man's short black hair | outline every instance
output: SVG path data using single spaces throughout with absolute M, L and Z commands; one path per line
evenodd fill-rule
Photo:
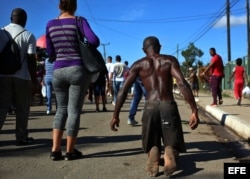
M 150 36 L 146 38 L 145 38 L 143 42 L 143 50 L 145 51 L 151 46 L 153 46 L 154 50 L 156 50 L 158 53 L 160 50 L 160 48 L 161 46 L 158 38 L 154 36 Z
M 212 51 L 216 53 L 216 49 L 213 47 L 212 48 L 211 46 L 210 51 Z
M 11 22 L 25 26 L 27 19 L 27 14 L 25 10 L 21 8 L 16 8 L 12 10 L 11 15 Z
M 116 60 L 117 62 L 121 62 L 121 56 L 120 55 L 116 55 Z
M 237 58 L 236 61 L 236 63 L 238 66 L 242 65 L 242 58 Z

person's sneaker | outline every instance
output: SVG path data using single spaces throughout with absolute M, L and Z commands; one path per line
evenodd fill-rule
M 115 106 L 115 102 L 113 101 L 112 100 L 112 105 Z
M 62 152 L 60 151 L 56 152 L 56 151 L 52 152 L 50 154 L 50 159 L 54 161 L 62 160 L 63 159 L 62 154 Z
M 219 105 L 222 105 L 223 104 L 223 100 L 221 100 L 223 99 L 219 100 Z
M 29 145 L 33 143 L 34 139 L 32 137 L 28 137 L 25 139 L 19 140 L 17 141 L 17 145 L 21 145 L 19 146 L 24 145 Z
M 96 112 L 100 112 L 99 108 L 96 108 Z
M 68 151 L 65 155 L 65 160 L 74 160 L 82 158 L 83 156 L 82 152 L 81 152 L 76 149 L 75 148 L 73 153 L 68 153 Z
M 128 120 L 127 123 L 129 125 L 135 125 L 139 123 L 135 120 Z
M 51 113 L 50 109 L 49 111 L 48 109 L 46 112 L 47 115 L 50 115 Z

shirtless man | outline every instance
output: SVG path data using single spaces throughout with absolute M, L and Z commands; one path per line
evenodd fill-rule
M 145 39 L 143 43 L 143 50 L 147 55 L 134 63 L 131 68 L 128 76 L 121 90 L 119 91 L 113 115 L 113 118 L 110 123 L 111 130 L 116 131 L 120 121 L 119 116 L 120 111 L 123 104 L 124 103 L 129 89 L 138 76 L 140 77 L 147 92 L 146 102 L 142 119 L 142 144 L 144 151 L 148 154 L 148 158 L 146 166 L 146 170 L 150 176 L 157 176 L 159 169 L 159 164 L 161 149 L 161 139 L 163 140 L 164 150 L 164 175 L 171 175 L 176 169 L 176 159 L 178 156 L 179 152 L 184 152 L 186 151 L 180 117 L 176 102 L 175 102 L 172 90 L 173 88 L 173 76 L 176 80 L 179 88 L 185 99 L 189 104 L 192 112 L 190 118 L 189 125 L 192 130 L 197 128 L 199 122 L 198 111 L 192 91 L 180 70 L 179 64 L 176 58 L 172 56 L 159 54 L 161 46 L 158 39 L 154 36 L 150 36 Z

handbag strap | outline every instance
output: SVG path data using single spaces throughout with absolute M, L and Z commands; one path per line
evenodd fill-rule
M 21 31 L 17 34 L 15 34 L 17 35 L 12 38 L 8 31 L 4 28 L 3 29 L 4 31 L 9 38 L 9 39 L 13 39 L 14 40 L 21 34 L 25 31 L 27 31 L 25 29 Z
M 85 44 L 89 44 L 86 38 L 82 22 L 82 18 L 78 16 L 75 17 L 77 31 L 77 35 L 78 39 L 81 39 Z

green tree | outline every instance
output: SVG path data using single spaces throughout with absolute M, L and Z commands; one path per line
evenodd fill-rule
M 187 46 L 189 47 L 185 50 L 181 51 L 181 55 L 183 56 L 185 60 L 182 64 L 183 69 L 185 72 L 186 75 L 187 71 L 188 68 L 193 66 L 193 62 L 194 63 L 196 62 L 198 66 L 202 66 L 203 64 L 203 62 L 199 60 L 201 56 L 202 57 L 204 53 L 204 52 L 196 47 L 194 44 L 195 43 L 191 43 Z

